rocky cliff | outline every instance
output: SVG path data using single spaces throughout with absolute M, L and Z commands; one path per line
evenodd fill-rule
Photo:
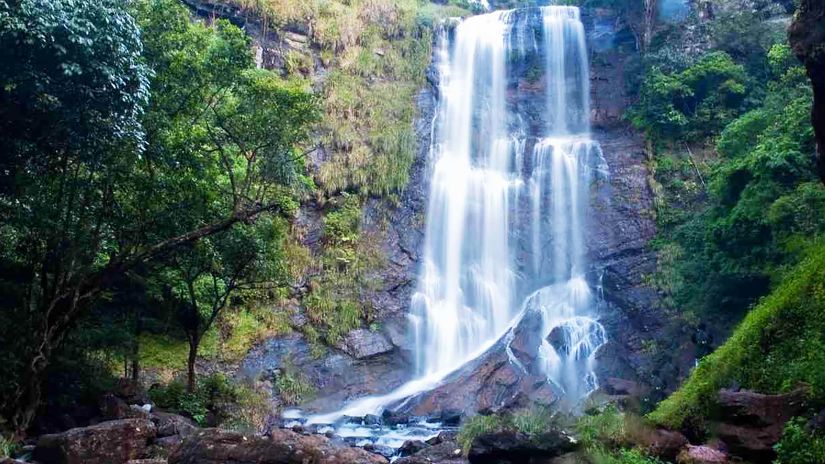
M 646 154 L 643 139 L 621 118 L 629 101 L 624 82 L 624 66 L 633 51 L 633 44 L 617 36 L 612 26 L 617 18 L 608 10 L 587 10 L 584 15 L 591 54 L 591 118 L 595 138 L 601 144 L 609 175 L 594 184 L 587 240 L 588 253 L 592 267 L 587 275 L 592 287 L 604 290 L 600 317 L 608 332 L 609 343 L 599 352 L 599 378 L 616 377 L 639 381 L 661 390 L 671 390 L 693 361 L 691 356 L 675 360 L 659 351 L 689 343 L 688 336 L 668 328 L 668 317 L 658 309 L 656 292 L 644 284 L 646 276 L 655 271 L 655 252 L 648 246 L 655 233 L 652 193 L 647 182 Z M 317 411 L 334 409 L 349 399 L 387 391 L 410 379 L 406 319 L 420 258 L 428 185 L 428 157 L 436 90 L 432 85 L 438 78 L 431 73 L 431 83 L 420 90 L 413 103 L 417 110 L 415 129 L 417 150 L 407 186 L 395 200 L 372 196 L 364 204 L 361 229 L 377 236 L 386 259 L 385 266 L 375 270 L 375 285 L 361 291 L 360 300 L 375 309 L 373 325 L 348 332 L 341 341 L 320 355 L 300 329 L 308 323 L 301 300 L 307 288 L 295 288 L 291 325 L 296 329 L 293 334 L 274 338 L 254 348 L 243 363 L 240 373 L 255 378 L 266 378 L 288 365 L 301 372 L 316 394 L 303 408 Z M 417 401 L 414 414 L 437 415 L 447 408 L 474 411 L 502 404 L 502 400 L 552 402 L 553 394 L 542 388 L 535 373 L 519 372 L 499 346 L 469 366 L 431 396 Z M 253 36 L 259 66 L 282 70 L 290 51 L 313 52 L 305 30 L 294 25 L 282 30 L 268 28 L 252 15 L 220 3 L 186 0 L 196 13 L 206 18 L 222 16 L 241 26 Z M 303 204 L 296 220 L 302 229 L 302 244 L 317 254 L 322 246 L 324 205 L 310 199 Z M 324 146 L 311 156 L 316 169 L 325 162 Z M 330 71 L 317 59 L 316 86 Z M 523 343 L 522 356 L 535 357 L 535 341 Z M 523 81 L 514 85 L 538 91 L 534 82 Z M 532 103 L 525 100 L 526 112 L 543 99 L 534 99 Z M 432 398 L 450 398 L 445 403 Z

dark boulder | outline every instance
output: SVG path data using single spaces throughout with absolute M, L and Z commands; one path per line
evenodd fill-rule
M 644 435 L 637 440 L 639 445 L 644 448 L 648 454 L 670 461 L 674 460 L 682 449 L 688 444 L 688 439 L 679 432 L 662 429 L 655 429 Z
M 302 435 L 283 429 L 272 430 L 270 437 L 250 436 L 239 433 L 217 429 L 203 429 L 185 439 L 183 443 L 169 458 L 169 464 L 220 464 L 224 463 L 243 464 L 379 464 L 388 462 L 384 457 L 370 453 L 362 449 L 335 444 L 325 437 L 317 435 Z
M 401 457 L 414 455 L 415 454 L 430 446 L 429 444 L 419 440 L 406 440 L 401 446 L 398 450 L 399 454 Z
M 437 445 L 446 442 L 455 442 L 457 438 L 457 432 L 451 431 L 442 431 L 436 436 L 426 440 L 426 443 L 430 445 Z
M 547 459 L 556 457 L 573 451 L 576 447 L 575 441 L 563 432 L 552 430 L 535 437 L 531 437 L 521 432 L 515 431 L 501 431 L 479 435 L 472 443 L 468 455 L 471 464 L 527 464 L 537 458 Z
M 792 417 L 805 411 L 807 392 L 802 388 L 786 394 L 776 395 L 767 395 L 745 390 L 735 391 L 722 389 L 719 393 L 717 400 L 718 405 L 717 420 L 715 428 L 717 437 L 723 441 L 731 454 L 756 463 L 772 463 L 776 456 L 773 447 L 781 438 L 785 423 Z
M 148 457 L 149 441 L 155 437 L 156 431 L 154 424 L 146 419 L 124 419 L 104 422 L 91 426 L 71 429 L 61 433 L 44 435 L 39 438 L 33 454 L 34 461 L 46 463 L 65 464 L 117 464 L 136 459 Z
M 196 424 L 190 419 L 176 414 L 159 411 L 151 413 L 150 417 L 151 421 L 155 424 L 158 437 L 167 437 L 177 435 L 185 437 L 197 430 Z
M 442 464 L 465 464 L 466 460 L 463 455 L 461 448 L 454 440 L 449 440 L 423 449 L 411 456 L 401 458 L 395 461 L 394 464 L 431 464 L 435 463 Z
M 629 396 L 638 397 L 642 395 L 645 389 L 638 383 L 633 381 L 614 377 L 610 377 L 605 380 L 602 388 L 607 394 L 617 396 Z
M 405 424 L 409 423 L 410 419 L 410 415 L 396 411 L 392 411 L 386 408 L 382 413 L 382 422 L 387 425 L 392 426 L 398 425 Z

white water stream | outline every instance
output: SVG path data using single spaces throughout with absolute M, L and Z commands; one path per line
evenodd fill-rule
M 310 417 L 308 423 L 330 424 L 345 416 L 378 415 L 385 406 L 437 386 L 445 376 L 487 350 L 516 324 L 525 310 L 540 310 L 543 316 L 541 363 L 549 381 L 571 401 L 579 401 L 598 386 L 593 372 L 596 352 L 606 341 L 605 332 L 592 313 L 595 298 L 584 276 L 587 270 L 585 236 L 592 174 L 605 168 L 599 145 L 589 138 L 589 77 L 584 30 L 576 7 L 553 6 L 540 9 L 541 26 L 516 11 L 498 11 L 461 20 L 451 35 L 442 34 L 437 54 L 441 85 L 431 153 L 432 172 L 423 260 L 409 318 L 415 345 L 415 378 L 389 394 L 357 400 L 335 413 Z M 529 122 L 511 99 L 513 68 L 526 56 L 538 56 L 544 95 L 541 123 Z

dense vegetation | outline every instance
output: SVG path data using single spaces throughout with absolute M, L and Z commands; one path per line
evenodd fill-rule
M 371 227 L 365 226 L 366 205 L 392 206 L 403 194 L 417 150 L 414 101 L 426 78 L 435 27 L 442 17 L 471 14 L 479 5 L 466 1 L 382 0 L 226 0 L 293 41 L 273 72 L 257 68 L 250 37 L 226 20 L 198 21 L 176 0 L 0 0 L 0 295 L 0 433 L 22 437 L 44 407 L 57 412 L 76 403 L 92 404 L 119 377 L 153 379 L 152 400 L 165 409 L 181 412 L 200 423 L 255 431 L 270 414 L 269 392 L 227 378 L 219 372 L 198 373 L 199 362 L 215 369 L 240 361 L 255 343 L 273 334 L 301 331 L 318 357 L 356 327 L 374 328 L 378 316 L 363 295 L 379 288 L 386 259 L 380 247 L 388 217 L 373 217 Z M 825 249 L 819 236 L 825 229 L 825 191 L 815 171 L 810 84 L 773 15 L 786 6 L 760 1 L 753 9 L 736 9 L 734 0 L 722 1 L 712 20 L 691 16 L 677 25 L 656 20 L 655 1 L 591 0 L 573 3 L 614 9 L 620 18 L 618 35 L 631 36 L 634 52 L 624 65 L 629 91 L 636 100 L 626 119 L 646 136 L 656 203 L 658 270 L 650 279 L 664 297 L 664 310 L 674 313 L 688 330 L 709 322 L 733 333 L 717 350 L 702 359 L 681 388 L 646 417 L 652 423 L 713 433 L 707 423 L 718 389 L 733 384 L 765 392 L 782 392 L 804 385 L 815 408 L 825 405 Z M 574 426 L 591 460 L 605 464 L 657 463 L 639 443 L 651 425 L 642 418 L 610 407 L 587 413 Z M 468 421 L 457 438 L 465 451 L 478 433 L 511 428 L 534 438 L 556 421 L 545 411 L 522 410 L 503 416 L 477 416 Z M 777 448 L 780 463 L 797 464 L 825 459 L 825 438 L 802 417 L 790 421 Z M 315 394 L 301 373 L 287 362 L 268 380 L 284 405 L 300 403 Z M 319 214 L 320 239 L 315 250 L 301 243 L 308 231 L 295 216 L 309 203 Z M 14 444 L 0 436 L 0 457 Z M 306 314 L 306 322 L 294 322 L 296 305 Z M 513 0 L 498 5 L 520 6 L 536 2 Z
M 122 323 L 141 320 L 147 306 L 171 312 L 187 335 L 192 360 L 204 334 L 236 293 L 263 279 L 275 280 L 280 270 L 276 259 L 286 218 L 294 211 L 303 169 L 299 153 L 319 112 L 315 98 L 298 84 L 288 82 L 271 72 L 254 69 L 248 37 L 235 27 L 220 21 L 209 27 L 191 22 L 185 9 L 173 1 L 140 2 L 130 11 L 123 2 L 27 1 L 1 4 L 3 59 L 2 83 L 2 136 L 7 154 L 3 159 L 2 283 L 5 295 L 2 326 L 3 412 L 19 431 L 30 423 L 40 399 L 40 386 L 55 357 L 71 345 L 89 343 L 80 359 L 92 359 L 111 349 L 136 361 L 137 342 L 124 352 L 123 345 L 105 337 L 137 339 L 141 324 Z M 88 324 L 107 334 L 75 330 L 78 324 Z M 190 362 L 190 390 L 194 390 L 194 362 Z M 105 314 L 103 320 L 88 317 L 92 311 Z
M 288 310 L 274 310 L 301 285 L 310 290 L 302 299 L 311 323 L 301 327 L 318 354 L 352 328 L 370 324 L 373 311 L 360 300 L 361 289 L 373 287 L 384 259 L 376 244 L 381 232 L 361 233 L 362 206 L 368 196 L 392 200 L 404 189 L 415 151 L 413 96 L 423 83 L 431 52 L 432 28 L 441 16 L 466 14 L 468 4 L 433 5 L 428 2 L 237 2 L 273 29 L 307 31 L 308 43 L 288 52 L 278 73 L 256 68 L 249 36 L 226 21 L 195 22 L 186 8 L 174 0 L 75 2 L 59 0 L 26 0 L 0 3 L 2 80 L 0 137 L 8 155 L 2 158 L 0 281 L 5 297 L 0 311 L 2 426 L 21 434 L 34 418 L 45 387 L 50 409 L 70 405 L 74 400 L 91 401 L 119 375 L 138 379 L 146 369 L 168 386 L 159 394 L 166 406 L 202 418 L 204 407 L 219 409 L 213 390 L 240 403 L 259 394 L 234 392 L 244 386 L 202 387 L 195 370 L 197 359 L 220 363 L 239 361 L 255 341 L 291 330 Z M 302 231 L 291 224 L 301 201 L 315 201 L 324 207 L 322 248 L 319 256 L 299 244 Z M 299 373 L 282 371 L 272 382 L 287 403 L 312 395 Z M 177 394 L 178 375 L 186 369 L 185 393 Z M 331 69 L 321 80 L 316 73 Z

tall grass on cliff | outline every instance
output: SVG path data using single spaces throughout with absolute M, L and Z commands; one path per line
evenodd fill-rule
M 717 392 L 735 382 L 743 387 L 766 393 L 784 392 L 801 384 L 808 385 L 814 403 L 825 404 L 825 299 L 825 245 L 819 244 L 811 248 L 807 259 L 787 273 L 786 279 L 751 311 L 722 346 L 702 360 L 682 387 L 662 403 L 649 416 L 654 422 L 675 429 L 698 423 L 707 417 L 715 404 Z

